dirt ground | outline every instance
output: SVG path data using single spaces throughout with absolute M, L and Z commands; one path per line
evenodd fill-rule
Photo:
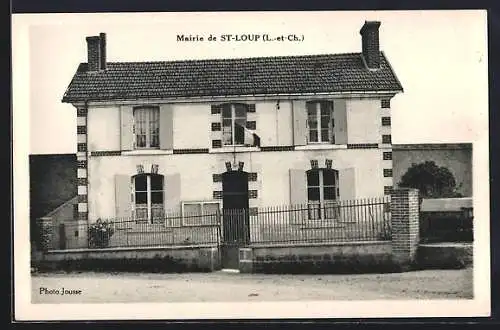
M 44 273 L 32 275 L 32 303 L 94 303 L 153 302 L 192 302 L 267 301 L 320 300 L 361 300 L 384 299 L 473 299 L 472 268 L 459 270 L 433 270 L 388 274 L 334 275 L 287 275 L 243 274 L 222 272 L 206 273 L 157 274 L 135 273 Z

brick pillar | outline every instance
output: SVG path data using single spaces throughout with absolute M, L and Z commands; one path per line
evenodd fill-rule
M 38 219 L 37 218 L 37 223 L 39 230 L 39 236 L 38 241 L 39 249 L 44 252 L 49 250 L 51 248 L 52 242 L 52 218 L 48 217 L 43 217 Z
M 392 234 L 392 252 L 393 262 L 400 267 L 401 270 L 406 271 L 415 263 L 417 250 L 419 242 L 419 193 L 418 189 L 405 188 L 403 189 L 394 189 L 391 194 L 391 212 Z

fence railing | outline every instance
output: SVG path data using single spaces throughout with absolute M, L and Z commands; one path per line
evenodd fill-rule
M 311 203 L 304 205 L 287 205 L 276 207 L 259 208 L 255 213 L 249 215 L 251 243 L 258 244 L 325 243 L 343 241 L 375 241 L 391 239 L 390 197 L 340 201 L 332 203 Z
M 328 243 L 342 241 L 378 241 L 391 239 L 390 196 L 380 198 L 340 201 L 333 203 L 310 203 L 306 205 L 288 205 L 237 210 L 222 210 L 214 214 L 203 215 L 197 214 L 182 214 L 176 213 L 153 219 L 136 219 L 124 218 L 100 219 L 90 224 L 85 221 L 70 220 L 50 228 L 49 249 L 103 248 L 110 247 L 143 247 L 212 244 L 236 244 L 241 246 L 257 244 Z
M 61 249 L 96 248 L 131 247 L 144 247 L 211 244 L 219 244 L 220 240 L 220 234 L 219 214 L 207 215 L 190 215 L 170 214 L 164 217 L 152 219 L 140 219 L 122 218 L 100 219 L 90 224 L 85 221 L 67 221 L 61 225 L 52 227 L 50 243 L 48 248 L 52 250 Z

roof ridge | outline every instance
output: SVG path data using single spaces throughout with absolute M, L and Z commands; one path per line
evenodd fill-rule
M 152 64 L 171 63 L 198 62 L 226 61 L 252 60 L 259 59 L 270 59 L 293 58 L 300 58 L 323 57 L 335 57 L 348 56 L 361 55 L 361 52 L 351 52 L 347 53 L 331 53 L 313 54 L 291 55 L 265 56 L 251 56 L 235 58 L 218 58 L 196 59 L 169 60 L 153 61 L 111 61 L 106 63 L 111 65 L 120 64 Z M 82 64 L 86 64 L 86 62 L 82 62 Z

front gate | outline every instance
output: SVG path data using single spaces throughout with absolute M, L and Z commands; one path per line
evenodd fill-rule
M 248 193 L 248 173 L 241 171 L 229 171 L 222 174 L 223 197 L 222 228 L 222 244 L 221 248 L 222 268 L 239 269 L 239 248 L 250 243 L 250 232 L 248 208 L 249 208 Z

